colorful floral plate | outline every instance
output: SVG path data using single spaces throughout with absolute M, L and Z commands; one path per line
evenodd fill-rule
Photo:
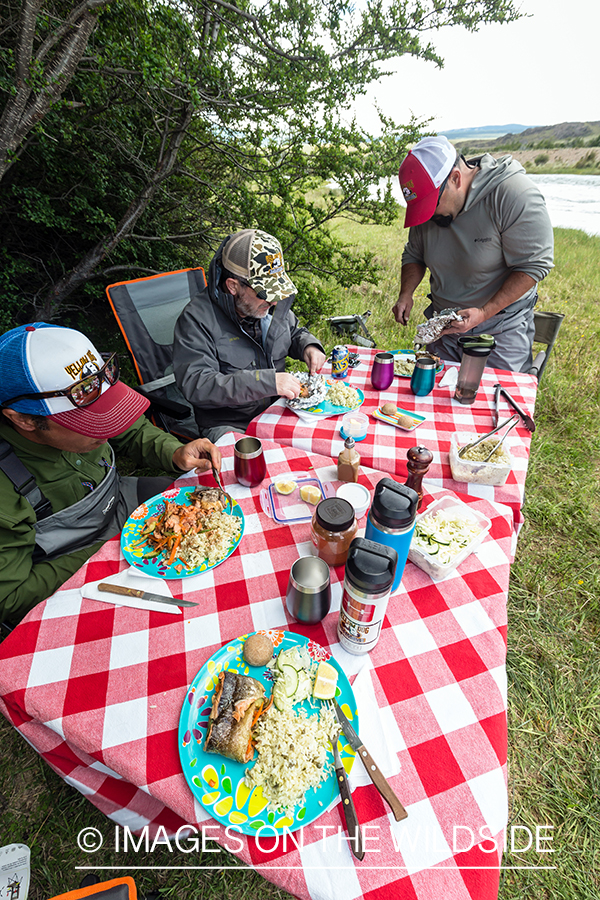
M 264 828 L 264 836 L 283 832 L 284 828 L 294 831 L 313 822 L 323 813 L 339 793 L 334 770 L 316 791 L 311 789 L 307 793 L 304 806 L 294 808 L 293 815 L 269 811 L 260 787 L 248 788 L 244 780 L 245 770 L 252 767 L 253 763 L 241 764 L 214 753 L 205 753 L 203 747 L 213 694 L 221 671 L 227 670 L 256 678 L 264 684 L 269 697 L 274 679 L 267 667 L 249 667 L 242 657 L 243 645 L 248 635 L 243 635 L 217 650 L 198 672 L 189 688 L 181 711 L 178 735 L 179 752 L 184 774 L 193 795 L 221 825 L 233 827 L 247 835 L 255 835 Z M 296 645 L 308 647 L 309 654 L 315 661 L 326 660 L 339 671 L 336 699 L 356 730 L 359 730 L 356 704 L 351 686 L 336 660 L 319 644 L 301 635 L 282 631 L 260 631 L 271 638 L 276 653 Z M 338 741 L 338 748 L 347 773 L 352 769 L 355 753 L 342 736 Z M 293 708 L 304 707 L 310 715 L 320 705 L 320 701 L 305 701 Z
M 238 503 L 233 507 L 232 514 L 241 518 L 241 529 L 239 537 L 231 543 L 224 557 L 211 565 L 206 560 L 193 569 L 183 568 L 179 573 L 176 568 L 182 565 L 177 559 L 170 567 L 166 565 L 167 559 L 165 555 L 150 559 L 143 559 L 144 553 L 149 553 L 149 545 L 134 544 L 140 537 L 140 533 L 147 518 L 160 513 L 165 500 L 184 505 L 196 487 L 190 486 L 184 488 L 172 488 L 152 498 L 133 511 L 123 527 L 121 538 L 121 549 L 126 560 L 145 574 L 166 579 L 177 579 L 194 576 L 217 566 L 226 560 L 236 549 L 244 533 L 244 516 Z
M 415 361 L 415 355 L 413 351 L 406 349 L 399 349 L 397 350 L 389 351 L 395 356 L 402 356 L 409 360 Z M 438 374 L 444 369 L 444 365 L 443 361 L 439 361 L 441 362 L 436 366 L 436 374 Z M 411 374 L 399 374 L 395 377 L 411 378 Z

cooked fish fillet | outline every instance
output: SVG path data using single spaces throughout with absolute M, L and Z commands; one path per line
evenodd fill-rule
M 204 748 L 206 752 L 218 753 L 239 762 L 246 762 L 249 758 L 248 750 L 250 743 L 253 717 L 257 704 L 262 703 L 265 693 L 263 685 L 253 678 L 226 671 L 219 675 L 219 685 L 216 689 Z

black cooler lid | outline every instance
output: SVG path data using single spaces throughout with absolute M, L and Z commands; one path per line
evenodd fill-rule
M 352 539 L 348 554 L 345 573 L 351 583 L 361 590 L 367 592 L 382 593 L 393 585 L 397 565 L 398 555 L 396 549 L 366 539 L 362 537 Z

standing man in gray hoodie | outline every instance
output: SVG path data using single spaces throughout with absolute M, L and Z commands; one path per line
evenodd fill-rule
M 456 308 L 463 321 L 452 323 L 429 349 L 446 360 L 459 362 L 461 358 L 457 343 L 458 335 L 487 333 L 495 336 L 496 346 L 488 358 L 488 366 L 515 371 L 527 371 L 532 364 L 532 347 L 534 331 L 533 311 L 537 298 L 537 285 L 553 267 L 553 232 L 543 196 L 526 174 L 522 166 L 508 155 L 496 159 L 489 154 L 467 162 L 444 136 L 424 138 L 409 152 L 400 166 L 399 179 L 407 207 L 405 227 L 410 227 L 409 238 L 403 253 L 400 295 L 393 309 L 396 320 L 403 325 L 408 324 L 415 289 L 430 269 L 431 304 L 424 313 L 428 318 L 447 308 Z

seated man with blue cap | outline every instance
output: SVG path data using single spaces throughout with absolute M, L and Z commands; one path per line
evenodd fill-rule
M 57 590 L 106 540 L 118 534 L 131 512 L 141 503 L 168 487 L 174 477 L 141 478 L 120 476 L 115 466 L 115 451 L 138 464 L 160 469 L 175 477 L 187 471 L 221 467 L 221 452 L 204 437 L 184 445 L 175 437 L 159 430 L 143 415 L 150 402 L 120 381 L 116 353 L 104 359 L 88 338 L 76 330 L 40 323 L 17 327 L 0 336 L 0 608 L 0 620 L 14 625 L 26 613 Z

